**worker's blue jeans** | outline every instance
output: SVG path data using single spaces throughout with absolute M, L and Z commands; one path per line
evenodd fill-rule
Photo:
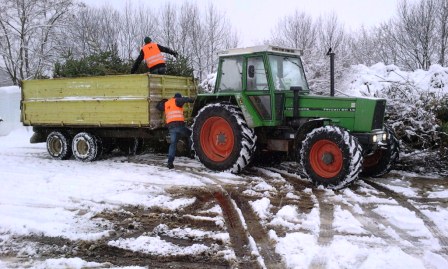
M 190 137 L 191 131 L 185 126 L 178 126 L 176 127 L 169 128 L 170 142 L 170 144 L 168 152 L 168 164 L 172 164 L 174 160 L 176 152 L 177 144 L 178 140 L 183 137 L 187 137 L 188 145 L 187 144 L 188 148 L 187 147 L 188 152 L 188 154 L 191 148 L 191 142 Z

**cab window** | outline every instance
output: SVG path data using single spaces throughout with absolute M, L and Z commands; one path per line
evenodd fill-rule
M 254 58 L 249 58 L 247 64 L 247 84 L 246 86 L 248 91 L 266 91 L 269 89 L 263 59 L 262 57 L 252 57 Z
M 275 90 L 279 91 L 290 90 L 290 86 L 301 86 L 304 90 L 308 90 L 308 84 L 307 84 L 300 59 L 296 57 L 292 57 L 278 56 L 270 55 L 269 58 L 274 86 Z
M 220 80 L 218 88 L 218 91 L 242 91 L 242 59 L 241 55 L 236 57 L 227 57 L 222 59 L 221 69 Z

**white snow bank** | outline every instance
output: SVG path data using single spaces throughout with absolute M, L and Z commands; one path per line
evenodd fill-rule
M 355 65 L 351 67 L 349 71 L 345 73 L 345 77 L 340 85 L 340 90 L 345 93 L 353 96 L 376 97 L 381 96 L 381 92 L 394 84 L 407 85 L 418 92 L 429 92 L 438 96 L 442 96 L 448 94 L 448 67 L 443 67 L 439 65 L 432 65 L 428 71 L 421 70 L 411 71 L 403 71 L 394 65 L 386 65 L 382 63 L 378 63 L 369 67 L 362 65 Z
M 20 126 L 20 103 L 21 97 L 20 88 L 17 86 L 11 86 L 9 87 L 0 87 L 0 136 L 4 136 L 9 134 L 12 130 Z

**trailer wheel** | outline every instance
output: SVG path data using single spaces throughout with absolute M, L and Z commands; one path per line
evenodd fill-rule
M 47 137 L 46 142 L 47 150 L 49 154 L 53 159 L 64 160 L 69 159 L 72 155 L 71 140 L 70 136 L 62 132 L 56 131 L 52 131 Z
M 357 139 L 341 128 L 333 126 L 326 126 L 315 129 L 306 136 L 300 153 L 302 165 L 304 169 L 304 173 L 317 185 L 321 185 L 333 189 L 339 189 L 347 186 L 357 179 L 362 167 L 362 149 Z
M 363 169 L 360 175 L 367 177 L 379 177 L 386 174 L 391 171 L 394 165 L 399 159 L 399 143 L 394 133 L 390 128 L 386 126 L 385 129 L 387 133 L 389 138 L 387 146 L 384 148 L 379 148 L 374 152 L 368 156 L 364 157 L 363 165 Z
M 227 170 L 236 173 L 241 172 L 250 162 L 255 151 L 256 136 L 253 129 L 248 127 L 240 109 L 236 106 L 228 104 L 210 104 L 200 110 L 194 120 L 192 127 L 192 146 L 199 160 L 208 168 L 212 170 L 223 171 Z
M 88 162 L 96 160 L 100 158 L 102 154 L 102 142 L 100 138 L 92 134 L 85 132 L 81 132 L 77 134 L 73 137 L 72 148 L 74 157 L 79 161 Z

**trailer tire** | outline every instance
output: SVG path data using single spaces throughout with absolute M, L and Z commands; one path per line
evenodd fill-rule
M 209 104 L 200 110 L 194 120 L 192 127 L 192 147 L 198 159 L 209 169 L 219 171 L 229 171 L 233 173 L 240 173 L 250 162 L 254 154 L 256 147 L 256 136 L 254 130 L 248 126 L 241 111 L 237 106 L 229 104 Z
M 303 142 L 300 154 L 304 173 L 312 180 L 315 185 L 321 185 L 333 189 L 340 189 L 345 187 L 357 180 L 362 167 L 362 149 L 356 137 L 352 136 L 344 129 L 334 126 L 326 126 L 315 129 L 307 135 Z
M 60 160 L 64 160 L 68 159 L 72 156 L 71 139 L 69 135 L 59 131 L 52 131 L 47 137 L 46 142 L 47 150 L 50 156 L 54 159 Z
M 73 154 L 76 159 L 80 161 L 87 162 L 94 161 L 100 158 L 102 154 L 102 142 L 100 138 L 90 133 L 84 132 L 80 132 L 74 136 L 73 140 L 72 145 Z
M 399 143 L 397 138 L 394 133 L 389 127 L 385 126 L 385 129 L 388 135 L 389 139 L 388 143 L 386 148 L 381 148 L 377 149 L 374 153 L 370 155 L 365 157 L 363 163 L 363 169 L 360 176 L 369 177 L 379 177 L 386 174 L 390 172 L 395 164 L 399 158 Z

